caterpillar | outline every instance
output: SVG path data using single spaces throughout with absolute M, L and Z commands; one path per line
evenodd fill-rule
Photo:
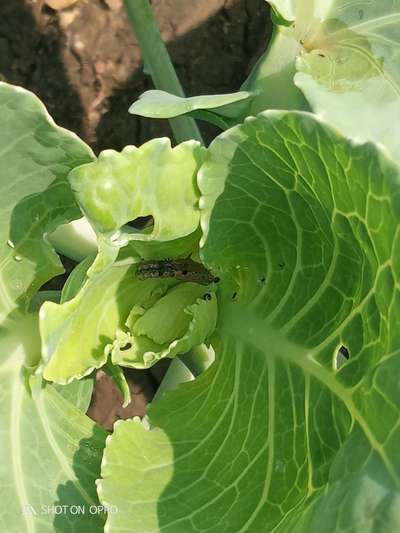
M 218 279 L 201 264 L 189 259 L 178 259 L 174 260 L 158 260 L 144 261 L 139 264 L 136 271 L 137 277 L 141 280 L 152 278 L 174 278 L 183 281 L 189 281 L 204 284 L 208 284 L 219 281 L 219 277 Z

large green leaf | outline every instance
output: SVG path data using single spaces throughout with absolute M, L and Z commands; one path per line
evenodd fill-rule
M 189 531 L 230 532 L 235 531 L 316 533 L 345 531 L 394 533 L 400 530 L 400 400 L 399 387 L 400 355 L 399 317 L 400 173 L 373 144 L 354 145 L 307 113 L 267 112 L 223 134 L 210 145 L 210 157 L 200 171 L 199 185 L 202 192 L 203 226 L 207 235 L 203 250 L 205 263 L 221 272 L 219 323 L 212 342 L 217 361 L 199 378 L 166 395 L 149 409 L 152 430 L 138 422 L 120 422 L 107 442 L 98 491 L 103 502 L 117 505 L 121 512 L 108 517 L 109 531 L 185 533 Z M 347 346 L 351 358 L 337 369 L 337 351 L 341 345 Z
M 383 145 L 394 159 L 398 161 L 400 152 L 400 130 L 399 121 L 392 118 L 400 115 L 400 33 L 398 29 L 400 22 L 400 0 L 382 0 L 375 2 L 364 0 L 270 0 L 279 24 L 269 50 L 261 59 L 255 70 L 242 88 L 249 91 L 259 91 L 259 96 L 253 100 L 252 113 L 268 108 L 305 108 L 296 86 L 303 92 L 311 108 L 330 124 L 357 141 L 374 141 Z
M 400 124 L 392 118 L 400 115 L 400 0 L 380 0 L 379 2 L 338 0 L 332 3 L 321 22 L 317 21 L 314 28 L 303 37 L 303 52 L 298 61 L 298 73 L 295 78 L 295 83 L 304 93 L 313 109 L 333 125 L 357 140 L 373 140 L 382 144 L 387 148 L 393 158 L 399 161 L 400 155 Z
M 73 134 L 55 125 L 42 104 L 34 95 L 24 90 L 0 82 L 0 236 L 0 313 L 1 319 L 0 342 L 0 395 L 1 399 L 0 432 L 2 459 L 0 470 L 1 484 L 0 526 L 2 531 L 18 533 L 24 531 L 31 533 L 49 531 L 71 532 L 99 531 L 103 529 L 104 516 L 89 514 L 90 505 L 98 505 L 96 493 L 93 489 L 94 480 L 98 474 L 105 434 L 82 413 L 87 407 L 92 387 L 90 381 L 66 387 L 61 393 L 33 373 L 40 360 L 40 343 L 37 313 L 26 314 L 23 308 L 28 308 L 31 298 L 45 281 L 64 270 L 60 262 L 44 235 L 55 229 L 59 224 L 81 216 L 66 179 L 69 172 L 74 166 L 90 161 L 93 157 L 90 149 Z M 84 505 L 86 513 L 73 515 L 70 505 Z M 54 505 L 67 506 L 65 512 L 56 511 Z
M 99 474 L 102 454 L 106 434 L 80 411 L 87 408 L 87 383 L 65 387 L 61 394 L 52 385 L 44 384 L 35 388 L 31 396 L 28 392 L 28 384 L 24 382 L 21 366 L 28 360 L 36 359 L 40 354 L 37 319 L 31 316 L 13 321 L 13 327 L 2 331 L 1 344 L 3 361 L 0 365 L 1 382 L 0 397 L 2 407 L 0 417 L 0 435 L 2 459 L 0 469 L 1 484 L 0 495 L 0 518 L 1 530 L 10 533 L 19 532 L 40 533 L 54 531 L 76 533 L 103 531 L 104 513 L 100 512 L 94 483 Z M 77 513 L 78 507 L 84 511 Z
M 31 92 L 0 82 L 0 233 L 2 237 L 0 245 L 0 314 L 4 319 L 18 304 L 26 306 L 30 298 L 44 282 L 63 271 L 62 265 L 43 234 L 52 232 L 59 224 L 81 216 L 66 178 L 70 170 L 75 166 L 90 161 L 93 157 L 91 150 L 72 133 L 57 126 L 53 123 L 42 103 Z

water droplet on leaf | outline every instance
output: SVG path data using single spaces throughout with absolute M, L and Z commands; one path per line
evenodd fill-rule
M 16 291 L 20 291 L 23 287 L 23 285 L 22 281 L 18 279 L 13 279 L 10 284 L 12 289 Z
M 14 243 L 10 240 L 9 241 L 8 239 L 7 244 L 10 248 L 14 248 L 15 247 Z

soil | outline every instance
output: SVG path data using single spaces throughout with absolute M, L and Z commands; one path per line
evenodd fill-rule
M 33 91 L 40 97 L 57 123 L 76 132 L 97 151 L 108 148 L 120 149 L 128 144 L 140 144 L 154 137 L 164 136 L 173 137 L 167 121 L 141 118 L 128 115 L 127 109 L 144 91 L 153 88 L 150 78 L 144 73 L 139 48 L 131 29 L 121 0 L 78 0 L 74 1 L 47 0 L 10 0 L 0 3 L 0 78 Z M 237 90 L 266 46 L 271 27 L 269 11 L 265 0 L 153 0 L 152 4 L 163 36 L 180 79 L 187 95 L 224 93 Z M 157 387 L 157 381 L 165 370 L 164 366 L 152 372 L 128 372 L 127 377 L 134 393 L 134 404 L 123 410 L 121 406 L 121 397 L 107 376 L 98 373 L 96 388 L 89 415 L 110 430 L 114 420 L 143 414 Z M 218 133 L 213 127 L 201 124 L 201 129 L 207 143 Z M 64 9 L 52 9 L 49 4 L 55 7 L 71 4 Z

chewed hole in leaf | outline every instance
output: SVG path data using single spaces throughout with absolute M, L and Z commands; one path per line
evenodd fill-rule
M 137 218 L 133 220 L 128 222 L 127 225 L 136 229 L 141 230 L 142 230 L 149 227 L 154 225 L 154 220 L 153 216 L 149 215 L 148 216 L 144 216 L 138 217 Z
M 335 355 L 335 367 L 337 370 L 346 363 L 349 358 L 350 358 L 349 350 L 343 345 L 341 346 L 340 346 Z
M 124 346 L 120 347 L 120 351 L 126 351 L 132 348 L 132 344 L 130 343 L 126 343 Z
M 349 359 L 349 353 L 348 349 L 344 346 L 342 345 L 339 350 L 340 353 L 347 359 Z

